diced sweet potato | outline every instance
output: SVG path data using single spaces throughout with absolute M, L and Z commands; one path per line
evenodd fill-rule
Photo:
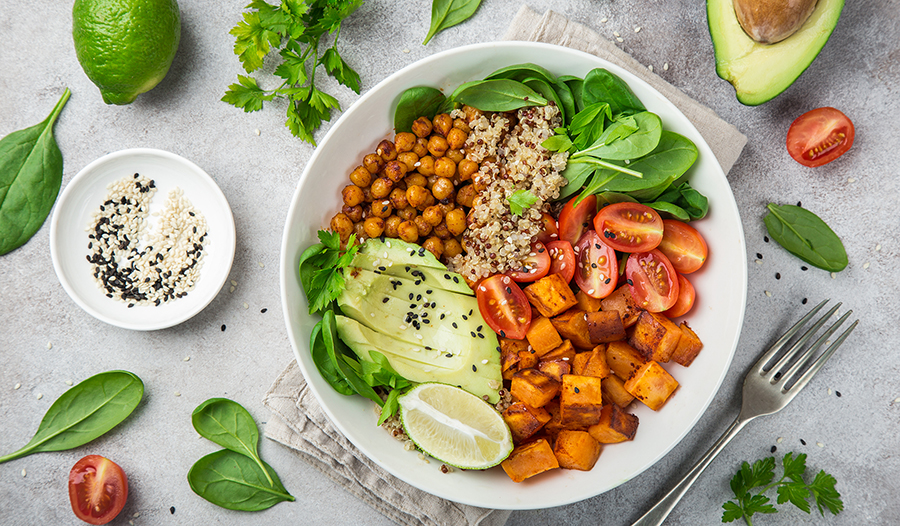
M 630 327 L 636 323 L 642 309 L 637 304 L 633 299 L 628 285 L 622 285 L 615 290 L 612 294 L 601 300 L 601 309 L 604 311 L 617 311 L 625 328 Z
M 629 380 L 625 382 L 625 389 L 636 398 L 652 409 L 659 410 L 677 388 L 679 384 L 660 364 L 654 361 L 649 361 L 633 374 Z
M 585 318 L 586 312 L 572 308 L 550 320 L 559 333 L 565 339 L 569 339 L 575 347 L 582 349 L 588 350 L 594 347 L 590 340 L 587 323 Z
M 583 429 L 598 422 L 602 407 L 601 378 L 568 374 L 563 376 L 560 391 L 560 413 L 562 425 L 569 429 Z
M 565 311 L 576 304 L 577 301 L 569 286 L 559 274 L 551 274 L 525 287 L 524 291 L 528 299 L 541 315 L 549 318 L 557 315 Z
M 566 339 L 555 349 L 541 357 L 541 360 L 554 360 L 559 359 L 567 361 L 572 361 L 577 353 L 570 340 Z
M 630 345 L 640 352 L 646 360 L 652 360 L 663 363 L 669 361 L 683 332 L 677 326 L 662 314 L 642 311 L 628 341 Z
M 561 383 L 536 369 L 531 368 L 518 371 L 512 378 L 510 392 L 514 399 L 520 401 L 533 408 L 541 407 L 551 400 L 558 394 Z
M 620 409 L 619 406 L 613 403 L 604 406 L 601 412 L 600 422 L 587 429 L 591 436 L 601 444 L 608 444 L 626 441 L 633 440 L 638 426 L 639 420 L 637 416 L 626 412 Z
M 557 397 L 546 404 L 542 409 L 546 410 L 550 415 L 550 420 L 542 427 L 542 432 L 552 439 L 556 437 L 561 430 L 565 429 L 561 422 L 559 397 Z
M 601 300 L 588 295 L 584 291 L 580 290 L 576 293 L 576 302 L 577 300 L 576 308 L 588 312 L 598 312 L 601 308 Z
M 521 482 L 530 477 L 552 469 L 558 468 L 559 464 L 549 443 L 544 439 L 537 440 L 517 446 L 506 460 L 501 463 L 502 468 L 514 482 Z
M 578 374 L 585 376 L 591 376 L 599 378 L 605 378 L 610 375 L 610 369 L 606 360 L 606 344 L 599 344 L 588 354 L 588 358 L 582 369 Z
M 536 352 L 537 355 L 540 356 L 558 347 L 563 341 L 558 332 L 548 318 L 541 316 L 533 319 L 526 334 L 527 341 Z
M 592 344 L 596 345 L 624 339 L 626 337 L 625 328 L 622 322 L 619 314 L 615 311 L 599 311 L 585 313 L 585 320 L 587 324 L 589 338 Z
M 519 357 L 518 353 L 521 351 L 526 351 L 528 347 L 528 343 L 526 341 L 500 337 L 499 339 L 501 358 L 501 370 L 506 371 L 512 369 L 514 371 L 518 369 Z
M 693 361 L 699 353 L 703 346 L 696 334 L 684 321 L 679 327 L 683 331 L 678 344 L 672 354 L 671 360 L 681 365 L 686 367 L 690 366 Z
M 563 375 L 571 373 L 571 364 L 568 360 L 561 359 L 545 360 L 540 361 L 537 369 L 551 377 L 556 381 L 560 382 Z
M 611 342 L 607 345 L 606 354 L 607 363 L 612 372 L 624 381 L 626 380 L 647 361 L 643 357 L 639 352 L 624 341 Z
M 532 436 L 539 430 L 550 420 L 551 416 L 544 408 L 532 408 L 521 402 L 515 402 L 509 406 L 503 414 L 503 418 L 509 427 L 513 437 L 514 443 L 518 444 Z
M 536 353 L 532 348 L 531 350 L 519 351 L 518 355 L 519 357 L 518 370 L 522 370 L 536 367 L 539 360 L 539 358 Z
M 577 352 L 572 362 L 572 367 L 571 374 L 581 375 L 584 368 L 591 355 L 591 351 L 585 351 L 583 352 Z
M 561 430 L 555 441 L 553 451 L 561 468 L 588 471 L 592 469 L 599 457 L 602 449 L 601 444 L 585 431 L 571 430 Z
M 602 380 L 602 397 L 605 402 L 612 402 L 622 408 L 627 407 L 633 401 L 634 397 L 624 388 L 624 380 L 615 375 L 611 375 Z
M 501 371 L 501 376 L 503 380 L 507 381 L 511 381 L 512 377 L 519 371 L 516 367 L 514 367 L 509 369 Z

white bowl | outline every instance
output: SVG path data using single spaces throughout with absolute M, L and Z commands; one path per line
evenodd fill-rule
M 82 308 L 97 319 L 122 328 L 137 330 L 155 330 L 174 326 L 192 317 L 208 305 L 223 286 L 231 269 L 235 248 L 235 227 L 230 207 L 223 193 L 210 176 L 195 164 L 175 154 L 160 150 L 139 148 L 114 152 L 92 162 L 80 171 L 65 188 L 57 204 L 51 221 L 50 240 L 51 255 L 55 271 L 65 291 Z M 195 209 L 205 216 L 209 233 L 203 244 L 204 255 L 199 280 L 187 296 L 155 306 L 138 306 L 128 308 L 126 303 L 106 297 L 105 292 L 93 280 L 91 264 L 87 261 L 89 240 L 86 230 L 93 216 L 106 197 L 108 184 L 135 173 L 154 179 L 158 191 L 151 202 L 150 213 L 162 210 L 170 190 L 180 187 Z M 150 229 L 156 224 L 151 214 Z
M 300 368 L 327 414 L 344 435 L 373 461 L 411 485 L 443 498 L 480 507 L 507 509 L 535 509 L 562 505 L 592 497 L 634 478 L 665 455 L 697 422 L 718 390 L 730 364 L 739 337 L 746 301 L 747 279 L 744 238 L 740 218 L 730 187 L 710 148 L 683 114 L 650 86 L 619 67 L 594 56 L 566 48 L 538 43 L 503 42 L 466 46 L 442 52 L 415 63 L 386 78 L 347 109 L 319 145 L 299 181 L 287 219 L 282 245 L 281 276 L 283 306 L 288 331 Z M 688 276 L 697 290 L 697 303 L 687 318 L 705 346 L 691 367 L 667 366 L 682 386 L 658 413 L 635 401 L 629 409 L 641 418 L 635 441 L 607 446 L 592 471 L 555 470 L 518 484 L 512 482 L 499 467 L 483 472 L 440 473 L 440 462 L 425 463 L 377 426 L 371 402 L 359 396 L 344 396 L 334 391 L 319 374 L 309 354 L 309 334 L 317 320 L 308 315 L 306 302 L 296 270 L 301 252 L 316 241 L 316 230 L 326 228 L 341 204 L 340 189 L 347 184 L 347 175 L 384 138 L 392 138 L 392 116 L 399 96 L 406 88 L 421 85 L 438 87 L 448 93 L 464 81 L 479 79 L 500 67 L 527 62 L 542 65 L 557 75 L 570 74 L 582 77 L 593 68 L 604 67 L 624 79 L 648 109 L 660 115 L 666 128 L 691 138 L 700 150 L 699 159 L 691 170 L 690 184 L 709 197 L 710 212 L 707 218 L 694 224 L 709 243 L 710 258 L 702 270 Z

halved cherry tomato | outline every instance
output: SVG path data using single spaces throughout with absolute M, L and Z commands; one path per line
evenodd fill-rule
M 558 230 L 559 239 L 567 241 L 574 246 L 581 237 L 585 230 L 590 229 L 592 219 L 596 213 L 597 199 L 595 195 L 591 195 L 582 200 L 576 208 L 575 203 L 579 196 L 574 197 L 564 206 L 559 215 Z
M 523 267 L 518 270 L 512 270 L 507 273 L 512 279 L 518 282 L 528 282 L 535 281 L 547 275 L 551 264 L 549 252 L 543 243 L 536 241 L 531 245 L 531 251 L 528 256 L 523 262 Z
M 656 211 L 646 205 L 630 202 L 620 202 L 602 208 L 593 219 L 594 228 L 607 244 L 616 250 L 624 252 L 647 252 L 657 247 L 662 239 L 664 229 L 662 219 Z
M 475 290 L 480 313 L 492 330 L 504 337 L 515 339 L 524 339 L 532 318 L 531 306 L 524 293 L 518 285 L 509 276 L 498 274 L 485 279 L 479 284 Z
M 573 279 L 576 267 L 576 260 L 573 246 L 567 241 L 559 240 L 548 243 L 547 246 L 551 261 L 550 268 L 548 274 L 559 274 L 568 283 Z
M 695 290 L 691 283 L 682 275 L 678 273 L 679 292 L 678 297 L 674 305 L 662 313 L 669 318 L 676 318 L 684 315 L 692 309 L 695 299 Z
M 128 494 L 127 478 L 120 466 L 110 460 L 98 455 L 88 455 L 77 462 L 70 472 L 68 486 L 71 505 L 76 516 L 83 521 L 95 525 L 105 524 L 113 520 L 122 510 L 126 502 Z
M 575 256 L 577 261 L 576 270 L 574 278 L 577 285 L 589 296 L 596 298 L 604 298 L 614 291 L 617 283 L 618 269 L 618 263 L 615 251 L 601 239 L 599 235 L 593 230 L 588 230 L 582 236 L 574 248 Z
M 679 220 L 665 219 L 664 224 L 664 232 L 662 240 L 657 248 L 665 254 L 677 272 L 681 274 L 688 274 L 700 269 L 708 257 L 708 248 L 704 238 L 695 228 Z
M 640 308 L 653 312 L 662 312 L 671 308 L 678 299 L 679 291 L 679 284 L 676 271 L 664 254 L 655 248 L 654 250 L 647 252 L 632 253 L 629 257 L 626 264 L 626 274 L 633 298 Z
M 558 228 L 556 220 L 551 214 L 544 212 L 541 217 L 542 231 L 536 236 L 535 240 L 544 243 L 545 245 L 550 242 L 558 239 Z
M 803 114 L 792 123 L 787 133 L 786 142 L 788 152 L 796 161 L 808 167 L 816 167 L 830 162 L 842 155 L 852 146 L 855 135 L 855 127 L 848 117 L 838 110 L 830 107 L 822 107 L 810 111 Z

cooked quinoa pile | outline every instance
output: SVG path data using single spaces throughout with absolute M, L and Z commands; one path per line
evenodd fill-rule
M 449 260 L 448 267 L 472 281 L 494 274 L 519 269 L 523 260 L 530 254 L 532 238 L 543 230 L 541 218 L 566 182 L 561 173 L 566 164 L 568 153 L 553 153 L 541 146 L 542 142 L 552 135 L 554 128 L 561 126 L 561 118 L 558 108 L 553 104 L 541 107 L 523 108 L 516 112 L 479 115 L 468 123 L 472 130 L 464 147 L 466 158 L 479 164 L 480 168 L 473 176 L 474 184 L 479 190 L 467 219 L 468 227 L 463 236 L 464 253 Z M 519 216 L 511 212 L 508 199 L 513 193 L 522 190 L 527 191 L 538 200 Z

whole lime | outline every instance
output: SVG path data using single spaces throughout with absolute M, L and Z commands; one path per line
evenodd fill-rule
M 76 0 L 73 9 L 73 36 L 77 58 L 88 77 L 100 90 L 105 103 L 121 105 L 129 104 L 140 94 L 148 91 L 157 85 L 165 76 L 175 56 L 180 38 L 180 13 L 176 0 Z

